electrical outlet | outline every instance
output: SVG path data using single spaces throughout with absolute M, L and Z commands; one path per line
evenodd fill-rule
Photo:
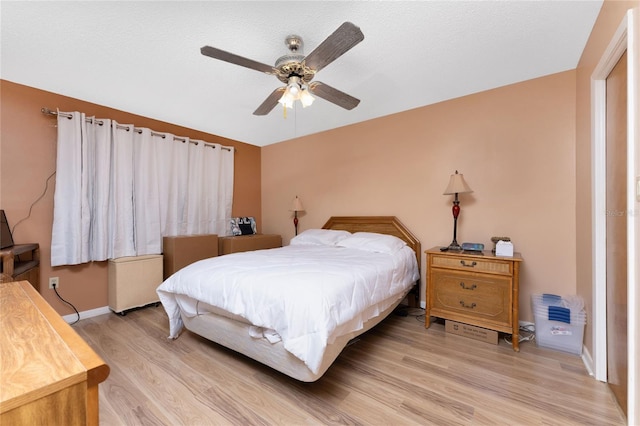
M 59 277 L 50 277 L 49 280 L 49 288 L 52 289 L 53 289 L 55 285 L 56 290 L 57 289 L 59 288 Z

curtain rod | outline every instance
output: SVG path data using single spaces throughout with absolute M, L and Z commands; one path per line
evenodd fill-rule
M 43 106 L 41 109 L 41 113 L 52 116 L 62 116 L 72 120 L 73 115 L 65 113 L 59 113 Z M 232 151 L 237 149 L 234 147 L 227 147 L 221 145 L 221 149 Z M 166 137 L 164 134 L 151 131 L 151 135 L 155 136 Z M 177 141 L 184 142 L 188 139 L 174 136 L 173 139 Z M 118 125 L 117 124 L 117 128 L 122 129 L 130 130 L 130 126 Z M 214 144 L 202 141 L 202 143 L 213 148 L 215 148 Z M 138 133 L 142 133 L 142 129 L 134 127 L 133 126 L 133 130 Z M 103 121 L 99 120 L 94 121 L 99 125 L 104 125 Z M 196 145 L 200 142 L 188 140 L 192 143 Z M 87 118 L 86 121 L 91 122 L 92 120 Z

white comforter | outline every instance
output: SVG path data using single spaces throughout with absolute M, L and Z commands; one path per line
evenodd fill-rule
M 200 261 L 186 267 L 170 277 L 158 287 L 157 293 L 170 319 L 170 338 L 177 338 L 183 326 L 176 295 L 186 295 L 244 318 L 256 326 L 274 330 L 281 336 L 284 348 L 303 361 L 313 373 L 317 372 L 327 345 L 336 336 L 360 329 L 365 321 L 375 316 L 392 302 L 403 296 L 419 277 L 417 262 L 413 251 L 406 246 L 393 255 L 331 246 L 300 245 L 226 255 Z

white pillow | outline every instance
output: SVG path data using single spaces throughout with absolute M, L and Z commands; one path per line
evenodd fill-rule
M 290 245 L 323 245 L 334 246 L 338 242 L 352 235 L 350 232 L 342 230 L 318 229 L 310 229 L 304 231 L 290 240 Z
M 392 254 L 396 252 L 406 245 L 406 242 L 397 237 L 390 235 L 366 232 L 358 232 L 351 235 L 351 236 L 340 241 L 337 245 L 341 247 L 358 249 L 372 252 L 376 252 Z

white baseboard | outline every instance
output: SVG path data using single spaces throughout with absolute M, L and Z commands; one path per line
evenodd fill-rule
M 105 314 L 110 313 L 111 311 L 108 306 L 102 307 L 86 311 L 79 312 L 80 316 L 80 319 L 85 319 Z M 68 324 L 78 321 L 78 315 L 74 313 L 74 314 L 66 315 L 62 317 Z
M 592 357 L 590 353 L 587 349 L 586 346 L 583 346 L 582 353 L 581 357 L 589 375 L 595 378 L 596 378 L 594 372 L 594 366 Z

